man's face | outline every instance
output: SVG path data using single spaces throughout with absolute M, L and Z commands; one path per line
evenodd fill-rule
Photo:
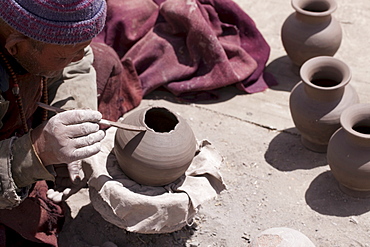
M 21 66 L 25 69 L 30 73 L 36 75 L 43 76 L 47 78 L 58 76 L 61 72 L 69 63 L 78 61 L 82 59 L 84 55 L 84 48 L 89 45 L 91 41 L 88 41 L 74 45 L 63 45 L 47 44 L 43 45 L 42 49 L 36 49 L 29 41 L 27 44 L 23 45 L 21 50 L 14 56 Z

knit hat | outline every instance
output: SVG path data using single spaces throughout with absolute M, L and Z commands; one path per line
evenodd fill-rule
M 0 17 L 7 23 L 16 30 L 33 39 L 47 43 L 60 44 L 75 44 L 90 40 L 98 34 L 104 27 L 106 15 L 106 0 L 0 0 Z

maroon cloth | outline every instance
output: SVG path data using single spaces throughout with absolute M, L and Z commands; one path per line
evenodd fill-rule
M 63 211 L 61 207 L 47 198 L 46 194 L 48 187 L 45 181 L 40 181 L 35 184 L 28 197 L 17 207 L 10 210 L 4 209 L 0 210 L 0 224 L 9 228 L 18 233 L 23 238 L 15 239 L 14 240 L 15 233 L 7 230 L 0 226 L 0 244 L 4 243 L 4 238 L 8 246 L 37 246 L 37 243 L 47 244 L 47 246 L 58 246 L 57 239 L 57 235 L 63 225 L 64 221 Z M 29 243 L 29 245 L 19 245 L 22 243 Z M 12 239 L 8 239 L 10 234 L 14 238 Z M 10 242 L 14 243 L 11 245 L 8 243 Z
M 94 41 L 104 43 L 112 47 L 122 60 L 131 59 L 141 80 L 143 96 L 162 85 L 176 95 L 182 95 L 207 91 L 234 84 L 239 88 L 249 93 L 260 92 L 272 85 L 276 84 L 274 77 L 263 72 L 270 53 L 270 48 L 250 17 L 235 3 L 231 0 L 144 0 L 140 1 L 132 0 L 109 0 L 106 26 Z

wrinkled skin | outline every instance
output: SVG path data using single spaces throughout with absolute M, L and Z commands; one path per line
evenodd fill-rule
M 62 45 L 39 43 L 34 44 L 36 42 L 27 38 L 22 41 L 23 42 L 18 42 L 16 48 L 11 45 L 8 49 L 9 53 L 17 60 L 22 67 L 32 74 L 46 77 L 47 78 L 54 77 L 60 74 L 65 67 L 72 62 L 78 61 L 82 59 L 84 55 L 84 50 L 92 41 L 88 41 L 74 45 Z

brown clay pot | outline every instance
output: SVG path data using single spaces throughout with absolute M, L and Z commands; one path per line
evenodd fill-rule
M 327 154 L 327 159 L 332 172 L 334 176 L 338 181 L 343 192 L 351 196 L 358 197 L 370 197 L 370 104 L 356 104 L 346 109 L 342 114 L 340 120 L 342 127 L 334 133 L 329 142 Z
M 312 241 L 305 235 L 299 231 L 291 228 L 283 227 L 273 227 L 275 228 L 270 228 L 258 234 L 252 242 L 250 247 L 315 247 Z
M 281 33 L 282 42 L 287 54 L 294 64 L 300 66 L 309 59 L 318 56 L 333 56 L 339 48 L 342 40 L 342 30 L 340 24 L 331 14 L 338 8 L 335 0 L 291 0 L 292 7 L 296 10 L 285 21 L 282 26 Z
M 183 175 L 193 160 L 196 151 L 197 143 L 193 131 L 183 118 L 165 108 L 159 107 L 152 107 L 150 108 L 138 110 L 128 115 L 122 122 L 133 125 L 147 127 L 146 131 L 141 132 L 118 129 L 116 133 L 114 150 L 118 163 L 125 174 L 130 178 L 140 184 L 152 186 L 162 186 L 171 183 Z
M 302 144 L 307 148 L 316 152 L 326 152 L 329 140 L 332 135 L 340 126 L 340 114 L 348 107 L 359 102 L 358 94 L 349 83 L 351 78 L 351 72 L 349 67 L 343 62 L 335 58 L 326 56 L 321 56 L 310 59 L 303 64 L 300 70 L 300 74 L 302 81 L 297 84 L 292 90 L 290 96 L 289 103 L 291 115 L 294 123 L 301 135 Z

